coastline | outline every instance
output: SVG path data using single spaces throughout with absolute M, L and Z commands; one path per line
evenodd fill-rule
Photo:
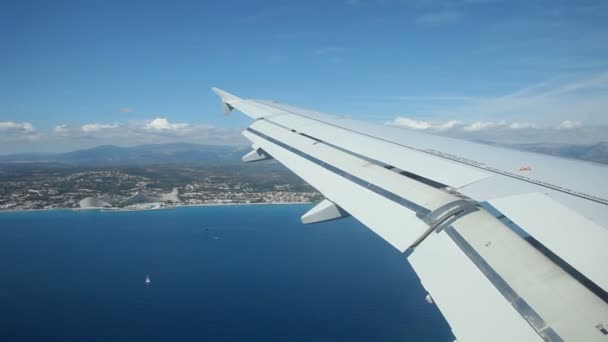
M 199 207 L 222 206 L 251 206 L 286 205 L 311 204 L 315 202 L 263 202 L 259 203 L 241 202 L 233 202 L 231 203 L 212 203 L 190 204 L 177 204 L 164 206 L 150 207 L 144 207 L 140 208 L 134 207 L 129 208 L 125 206 L 121 208 L 117 207 L 75 208 L 53 208 L 31 209 L 12 209 L 0 210 L 0 215 L 3 213 L 28 212 L 51 211 L 88 211 L 111 212 L 137 212 L 142 211 L 165 210 L 176 209 L 182 207 Z

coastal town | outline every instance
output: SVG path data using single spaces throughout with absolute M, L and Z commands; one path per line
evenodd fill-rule
M 253 204 L 276 203 L 303 203 L 321 200 L 320 194 L 306 184 L 296 185 L 282 182 L 280 177 L 274 182 L 258 182 L 228 175 L 210 175 L 194 181 L 187 181 L 179 184 L 165 182 L 149 175 L 135 174 L 119 170 L 89 170 L 57 175 L 50 171 L 43 175 L 31 175 L 27 177 L 18 177 L 0 182 L 0 210 L 59 209 L 57 208 L 86 209 L 94 208 L 105 209 L 136 210 L 154 209 L 185 205 Z

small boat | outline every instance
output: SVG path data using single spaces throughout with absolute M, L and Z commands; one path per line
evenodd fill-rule
M 151 282 L 150 277 L 148 276 L 146 276 L 145 283 L 148 284 Z

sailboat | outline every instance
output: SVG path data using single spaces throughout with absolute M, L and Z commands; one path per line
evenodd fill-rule
M 147 274 L 145 281 L 146 284 L 149 284 L 151 281 L 149 276 Z

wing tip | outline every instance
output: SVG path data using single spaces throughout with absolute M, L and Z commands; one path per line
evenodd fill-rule
M 240 98 L 234 95 L 216 87 L 212 87 L 211 89 L 214 93 L 220 97 L 222 101 L 229 104 L 234 101 L 240 100 Z
M 234 95 L 220 89 L 216 87 L 212 87 L 211 89 L 215 94 L 219 96 L 221 100 L 222 110 L 224 114 L 228 114 L 234 108 L 233 105 L 234 102 L 241 100 L 240 98 Z

